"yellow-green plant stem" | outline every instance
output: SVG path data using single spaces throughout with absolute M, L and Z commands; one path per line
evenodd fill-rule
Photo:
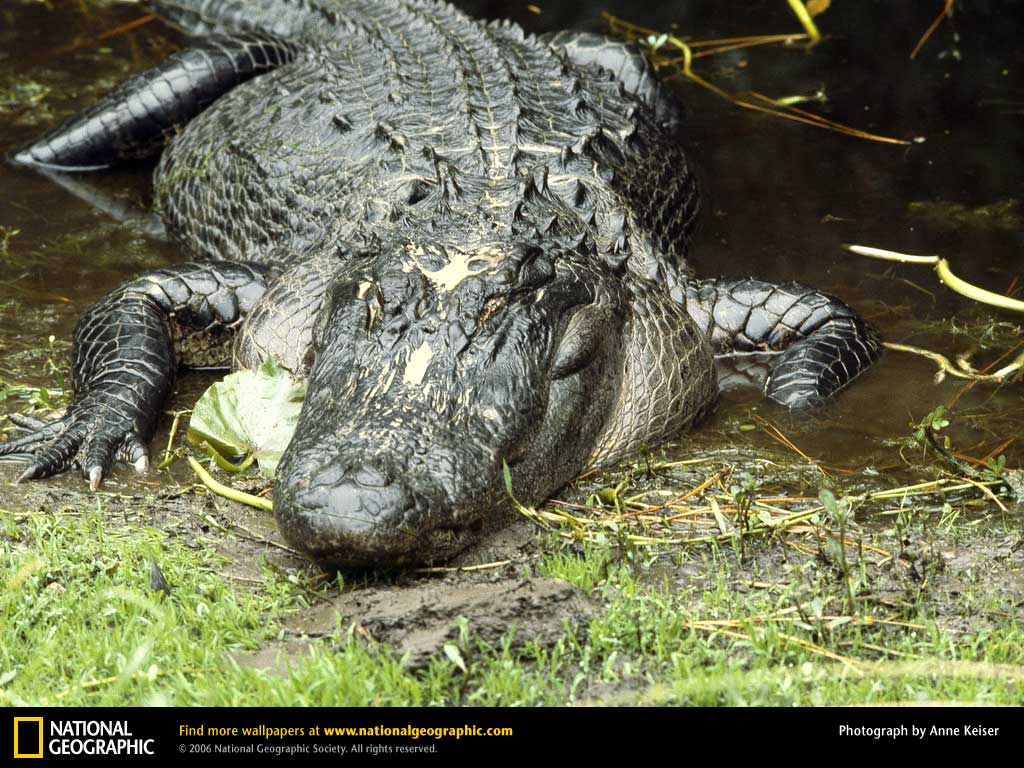
M 180 420 L 182 416 L 191 413 L 191 409 L 173 411 L 173 421 L 169 433 L 163 459 L 156 467 L 157 470 L 164 469 L 171 464 L 174 458 L 173 449 L 173 444 Z
M 207 454 L 218 466 L 226 471 L 233 473 L 238 473 L 242 472 L 250 466 L 255 460 L 255 453 L 251 452 L 245 457 L 241 463 L 235 464 L 221 454 L 211 445 L 204 441 L 201 446 Z
M 937 255 L 921 255 L 909 254 L 861 245 L 843 245 L 845 249 L 857 254 L 874 258 L 904 263 L 925 264 L 933 265 L 940 281 L 952 290 L 976 301 L 1003 309 L 1020 312 L 1024 312 L 1024 301 L 986 290 L 965 281 L 952 272 L 946 259 Z
M 935 270 L 942 282 L 953 290 L 971 299 L 997 307 L 1014 311 L 1024 312 L 1024 301 L 1019 300 L 981 288 L 965 281 L 953 274 L 946 259 L 940 257 L 935 264 Z
M 807 10 L 802 0 L 788 0 L 789 5 L 805 30 L 809 38 L 807 47 L 810 48 L 817 44 L 821 39 L 821 35 L 814 22 L 810 14 Z
M 188 461 L 193 470 L 199 477 L 203 484 L 213 492 L 221 496 L 240 503 L 269 511 L 273 509 L 272 502 L 264 498 L 236 490 L 217 481 L 207 471 L 194 457 L 189 457 Z
M 936 374 L 936 382 L 941 381 L 945 373 L 960 378 L 975 381 L 1001 381 L 1018 371 L 1024 369 L 1024 351 L 1020 354 L 1009 364 L 990 374 L 978 373 L 964 361 L 959 361 L 955 364 L 942 354 L 913 346 L 889 342 L 883 342 L 883 346 L 894 351 L 904 352 L 918 355 L 931 360 L 937 364 L 939 370 Z
M 734 101 L 733 97 L 728 93 L 695 74 L 692 69 L 693 54 L 691 49 L 685 42 L 673 35 L 667 35 L 667 41 L 681 51 L 683 55 L 683 74 L 694 82 L 723 98 L 730 101 Z

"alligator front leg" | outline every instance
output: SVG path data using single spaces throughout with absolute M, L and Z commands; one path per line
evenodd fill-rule
M 229 36 L 213 36 L 170 56 L 161 64 L 126 81 L 94 106 L 78 114 L 31 145 L 14 153 L 12 159 L 15 163 L 70 172 L 92 171 L 107 168 L 121 161 L 147 157 L 159 151 L 167 138 L 230 89 L 243 82 L 290 61 L 296 53 L 293 46 L 265 35 L 247 33 Z
M 675 98 L 661 83 L 648 59 L 637 45 L 597 33 L 576 31 L 561 31 L 542 35 L 538 38 L 553 48 L 562 52 L 576 66 L 602 69 L 612 74 L 624 89 L 649 107 L 660 124 L 672 131 L 676 130 L 681 123 L 681 110 Z
M 764 389 L 769 399 L 791 408 L 818 405 L 836 393 L 865 371 L 881 354 L 881 345 L 877 333 L 853 310 L 838 299 L 795 283 L 775 284 L 752 279 L 722 279 L 693 281 L 686 286 L 685 307 L 709 338 L 716 356 L 757 353 L 776 355 L 769 364 Z
M 94 491 L 117 458 L 130 462 L 141 472 L 148 466 L 147 444 L 152 435 L 158 413 L 172 388 L 179 364 L 194 367 L 226 366 L 230 359 L 230 338 L 236 328 L 266 290 L 263 268 L 247 264 L 224 262 L 213 264 L 190 263 L 147 273 L 107 295 L 78 322 L 74 335 L 73 376 L 75 398 L 63 417 L 50 423 L 11 415 L 14 424 L 30 430 L 30 434 L 0 445 L 0 455 L 27 454 L 32 461 L 18 481 L 46 477 L 79 465 Z

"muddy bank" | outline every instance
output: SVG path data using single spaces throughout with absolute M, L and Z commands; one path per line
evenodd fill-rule
M 280 668 L 281 659 L 306 652 L 315 639 L 332 635 L 336 630 L 351 631 L 404 657 L 409 668 L 421 668 L 447 644 L 467 639 L 497 646 L 504 637 L 515 634 L 514 646 L 528 642 L 550 647 L 570 628 L 583 627 L 597 609 L 597 603 L 566 582 L 535 575 L 536 562 L 542 550 L 534 525 L 520 519 L 501 529 L 448 565 L 403 573 L 349 574 L 343 588 L 332 587 L 307 594 L 312 606 L 295 614 L 285 626 L 289 641 L 251 654 L 236 654 L 237 662 L 262 668 Z M 101 516 L 104 528 L 143 526 L 162 529 L 173 542 L 190 547 L 211 549 L 224 559 L 220 575 L 241 590 L 258 589 L 264 580 L 264 568 L 311 579 L 314 584 L 338 581 L 337 574 L 324 572 L 284 542 L 271 515 L 221 499 L 199 487 L 133 491 L 131 482 L 93 494 L 73 486 L 85 483 L 73 478 L 50 484 L 5 485 L 0 491 L 0 508 L 22 522 L 32 515 L 65 516 Z
M 923 514 L 901 527 L 866 529 L 854 523 L 847 533 L 846 565 L 830 538 L 810 531 L 786 536 L 752 536 L 738 546 L 728 543 L 644 550 L 609 543 L 604 550 L 571 544 L 525 520 L 518 518 L 448 565 L 424 571 L 384 574 L 325 573 L 286 546 L 271 515 L 226 501 L 196 487 L 141 489 L 128 483 L 95 495 L 77 487 L 78 480 L 0 488 L 0 504 L 21 524 L 33 516 L 100 516 L 106 530 L 127 525 L 157 527 L 176 543 L 215 551 L 222 558 L 219 575 L 241 592 L 262 589 L 268 567 L 295 583 L 306 583 L 305 606 L 286 615 L 278 638 L 257 650 L 230 653 L 237 664 L 281 675 L 316 649 L 330 653 L 353 638 L 402 660 L 414 671 L 437 659 L 465 658 L 469 664 L 480 646 L 496 649 L 506 644 L 513 655 L 529 656 L 527 647 L 551 648 L 570 634 L 584 642 L 591 622 L 601 616 L 615 595 L 598 574 L 591 586 L 581 588 L 547 575 L 549 557 L 602 559 L 606 568 L 629 568 L 645 590 L 672 595 L 693 616 L 716 615 L 704 601 L 708 590 L 724 589 L 736 595 L 777 595 L 787 605 L 810 606 L 805 621 L 814 626 L 814 610 L 862 615 L 930 615 L 949 635 L 975 634 L 991 625 L 1024 620 L 1024 532 L 1020 504 L 973 524 L 941 525 L 937 517 Z M 579 691 L 583 698 L 629 701 L 645 680 L 626 678 L 612 690 L 602 683 Z M 562 496 L 582 502 L 585 491 L 570 488 Z M 849 577 L 852 593 L 843 585 Z

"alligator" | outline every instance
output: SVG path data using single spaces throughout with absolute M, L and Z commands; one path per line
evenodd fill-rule
M 11 152 L 13 163 L 63 174 L 97 170 L 156 155 L 154 206 L 190 261 L 141 275 L 109 294 L 83 316 L 73 334 L 73 401 L 62 418 L 46 422 L 22 415 L 9 417 L 25 434 L 0 445 L 0 453 L 30 457 L 20 482 L 79 468 L 95 490 L 117 460 L 145 471 L 156 418 L 180 367 L 252 366 L 272 355 L 309 383 L 296 431 L 278 467 L 272 506 L 285 539 L 325 566 L 371 568 L 444 561 L 508 518 L 507 470 L 520 503 L 536 504 L 585 471 L 672 440 L 714 406 L 718 391 L 715 357 L 769 355 L 764 393 L 790 409 L 821 404 L 870 367 L 881 349 L 876 331 L 842 301 L 805 286 L 736 278 L 696 279 L 685 261 L 700 202 L 695 176 L 683 148 L 684 117 L 638 48 L 594 33 L 559 32 L 535 37 L 506 21 L 479 22 L 435 0 L 149 0 L 160 17 L 185 32 L 191 44 L 32 144 Z

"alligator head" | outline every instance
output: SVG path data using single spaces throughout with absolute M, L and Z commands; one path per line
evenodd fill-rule
M 315 359 L 309 373 L 307 396 L 293 440 L 282 459 L 275 494 L 275 513 L 286 538 L 320 562 L 353 568 L 435 561 L 459 552 L 510 506 L 502 469 L 507 464 L 516 497 L 529 504 L 541 500 L 609 451 L 601 437 L 614 420 L 627 370 L 631 302 L 622 277 L 592 255 L 570 250 L 556 253 L 525 245 L 484 245 L 463 251 L 406 242 L 329 286 L 312 331 Z

